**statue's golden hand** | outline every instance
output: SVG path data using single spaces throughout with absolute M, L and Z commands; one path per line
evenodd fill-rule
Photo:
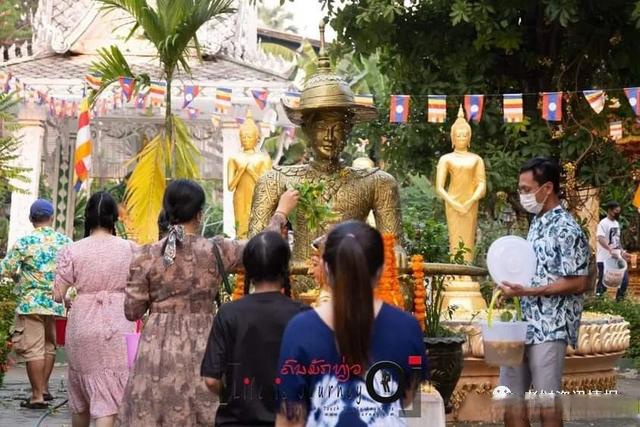
M 466 206 L 454 200 L 450 200 L 449 203 L 454 210 L 462 214 L 466 214 L 469 210 L 469 209 L 465 207 Z

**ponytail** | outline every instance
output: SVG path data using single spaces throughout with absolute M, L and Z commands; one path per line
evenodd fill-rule
M 374 316 L 372 283 L 367 258 L 361 246 L 353 235 L 342 238 L 338 246 L 335 259 L 336 265 L 332 272 L 334 278 L 333 289 L 333 303 L 334 329 L 339 351 L 349 365 L 360 364 L 364 370 L 369 364 L 369 352 Z

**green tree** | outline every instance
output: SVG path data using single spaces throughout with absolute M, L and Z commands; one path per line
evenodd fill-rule
M 11 192 L 21 190 L 20 183 L 28 183 L 29 181 L 25 174 L 29 170 L 15 165 L 18 156 L 18 152 L 20 145 L 20 140 L 15 137 L 15 131 L 18 130 L 19 126 L 11 109 L 17 104 L 18 100 L 11 94 L 0 93 L 0 200 L 4 200 Z
M 0 45 L 9 46 L 15 43 L 30 39 L 32 34 L 32 29 L 29 17 L 31 12 L 35 10 L 38 0 L 3 0 L 0 4 Z
M 387 92 L 376 98 L 380 112 L 379 120 L 355 131 L 355 136 L 366 135 L 379 146 L 385 136 L 391 141 L 383 150 L 389 167 L 399 178 L 415 172 L 432 176 L 439 156 L 451 150 L 448 132 L 463 95 L 468 93 L 489 94 L 485 100 L 485 111 L 480 125 L 473 125 L 472 149 L 484 157 L 487 166 L 489 194 L 485 206 L 493 205 L 496 191 L 514 192 L 518 168 L 524 160 L 535 155 L 551 155 L 563 162 L 575 162 L 579 184 L 603 187 L 633 186 L 628 172 L 637 165 L 625 158 L 607 138 L 609 120 L 624 119 L 625 132 L 632 130 L 635 118 L 622 90 L 608 90 L 608 96 L 620 99 L 620 107 L 614 110 L 609 102 L 601 114 L 594 114 L 579 90 L 595 88 L 620 88 L 638 85 L 640 80 L 640 46 L 636 41 L 640 19 L 640 2 L 628 0 L 597 1 L 551 0 L 538 1 L 522 0 L 446 0 L 416 1 L 408 6 L 386 0 L 365 0 L 343 4 L 328 0 L 331 23 L 338 35 L 339 50 L 363 57 L 378 55 L 378 65 L 388 80 Z M 562 123 L 554 124 L 542 120 L 538 106 L 539 93 L 544 91 L 574 91 L 566 96 Z M 388 124 L 388 93 L 412 94 L 410 122 L 403 125 Z M 425 107 L 427 94 L 448 94 L 448 123 L 444 125 L 425 123 Z M 524 93 L 525 122 L 517 124 L 504 124 L 502 110 L 502 93 Z
M 278 7 L 268 7 L 262 4 L 257 6 L 257 12 L 259 21 L 264 25 L 270 29 L 288 32 L 298 34 L 298 28 L 292 23 L 295 15 L 283 9 L 282 6 Z
M 166 111 L 163 131 L 145 145 L 136 158 L 136 166 L 127 182 L 126 199 L 127 209 L 132 217 L 137 239 L 141 242 L 151 242 L 157 239 L 157 217 L 161 209 L 161 203 L 167 179 L 180 178 L 198 178 L 199 172 L 196 161 L 200 153 L 193 144 L 185 123 L 172 112 L 171 87 L 176 74 L 180 69 L 190 74 L 189 59 L 201 57 L 196 32 L 209 20 L 233 12 L 230 0 L 184 0 L 180 1 L 164 0 L 98 0 L 106 12 L 117 10 L 125 12 L 131 19 L 131 29 L 128 38 L 141 31 L 142 37 L 151 43 L 156 49 L 162 72 L 161 78 L 166 81 Z M 92 94 L 93 99 L 110 85 L 123 76 L 135 79 L 137 89 L 150 85 L 150 77 L 145 74 L 134 74 L 125 57 L 116 45 L 99 50 L 100 60 L 94 63 L 91 68 L 102 75 L 102 84 L 99 90 Z

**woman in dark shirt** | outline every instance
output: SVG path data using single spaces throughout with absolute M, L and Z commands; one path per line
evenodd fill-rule
M 215 426 L 242 426 L 273 425 L 275 420 L 277 394 L 276 371 L 280 346 L 284 329 L 291 318 L 307 307 L 289 298 L 289 268 L 290 250 L 287 242 L 277 232 L 262 232 L 250 240 L 243 253 L 243 264 L 245 268 L 246 290 L 252 283 L 254 292 L 234 302 L 222 305 L 214 320 L 201 368 L 201 373 L 209 389 L 221 397 L 221 403 L 216 415 Z
M 327 280 L 332 290 L 332 300 L 321 304 L 313 310 L 299 314 L 290 321 L 285 331 L 280 352 L 279 391 L 280 409 L 275 426 L 305 425 L 324 426 L 387 426 L 406 425 L 401 411 L 404 404 L 411 400 L 420 381 L 426 379 L 426 361 L 422 333 L 416 320 L 409 314 L 373 298 L 373 290 L 380 278 L 384 259 L 383 242 L 379 232 L 363 222 L 351 221 L 337 225 L 327 237 L 323 254 Z M 368 377 L 372 383 L 370 389 L 365 382 Z

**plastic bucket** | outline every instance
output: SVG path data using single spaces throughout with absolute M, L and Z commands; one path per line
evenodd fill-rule
M 125 333 L 125 337 L 127 349 L 127 357 L 128 367 L 131 368 L 134 366 L 135 360 L 137 354 L 138 346 L 141 334 L 136 332 L 130 333 Z
M 493 321 L 490 327 L 486 322 L 481 323 L 484 351 L 485 362 L 491 366 L 519 366 L 523 361 L 528 322 L 523 321 L 505 322 Z
M 56 340 L 56 346 L 65 346 L 66 329 L 67 323 L 67 318 L 59 317 L 55 317 Z
M 627 262 L 620 258 L 611 257 L 604 261 L 603 283 L 606 287 L 611 288 L 618 288 L 622 283 L 625 273 L 627 269 Z

